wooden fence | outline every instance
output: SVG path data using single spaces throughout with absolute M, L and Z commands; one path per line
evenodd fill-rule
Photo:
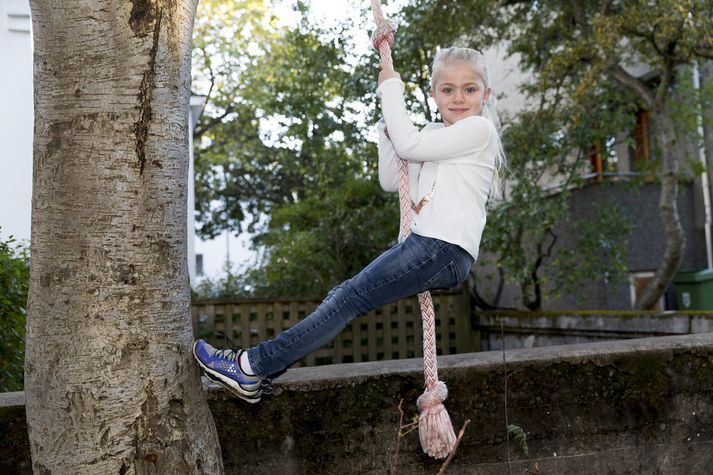
M 382 307 L 356 319 L 348 325 L 331 344 L 311 354 L 295 366 L 303 366 L 422 357 L 422 327 L 420 310 L 417 298 L 413 297 Z M 207 339 L 214 346 L 225 348 L 226 342 L 213 334 L 218 331 L 232 338 L 237 345 L 244 348 L 253 346 L 264 340 L 273 338 L 282 331 L 292 326 L 312 312 L 320 302 L 315 300 L 295 299 L 244 299 L 246 300 L 197 301 L 192 304 L 193 325 L 196 337 Z M 434 307 L 436 312 L 436 333 L 438 354 L 450 354 L 479 351 L 480 339 L 477 333 L 471 330 L 469 296 L 466 286 L 448 291 L 433 292 Z

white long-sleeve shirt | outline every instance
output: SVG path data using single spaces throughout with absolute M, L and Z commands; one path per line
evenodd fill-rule
M 485 206 L 488 196 L 492 179 L 499 138 L 493 124 L 482 116 L 467 117 L 447 127 L 442 123 L 430 123 L 420 130 L 414 126 L 408 115 L 403 95 L 404 85 L 399 78 L 391 78 L 381 83 L 376 92 L 381 99 L 383 120 L 376 124 L 379 135 L 379 180 L 383 189 L 390 192 L 398 189 L 398 159 L 403 159 L 408 161 L 410 199 L 416 204 L 433 189 L 431 200 L 417 213 L 412 210 L 412 232 L 422 236 L 436 238 L 461 246 L 477 260 L 482 233 L 486 222 Z

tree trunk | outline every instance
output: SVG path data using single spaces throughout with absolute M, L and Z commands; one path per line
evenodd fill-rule
M 192 334 L 187 267 L 186 224 L 188 148 L 187 124 L 190 87 L 191 34 L 197 0 L 76 1 L 31 0 L 34 40 L 35 122 L 30 291 L 28 313 L 25 392 L 34 473 L 101 474 L 168 473 L 222 473 L 222 464 L 216 432 L 191 355 Z
M 659 203 L 659 211 L 666 238 L 666 246 L 662 262 L 635 305 L 636 309 L 650 309 L 654 307 L 666 290 L 681 264 L 685 247 L 685 234 L 681 225 L 677 206 L 679 170 L 681 159 L 681 152 L 678 145 L 672 119 L 667 110 L 663 108 L 650 111 L 656 128 L 656 138 L 663 155 L 662 160 L 661 191 Z

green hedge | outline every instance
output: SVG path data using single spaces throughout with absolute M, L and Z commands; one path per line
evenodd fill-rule
M 29 280 L 29 250 L 24 246 L 18 244 L 11 235 L 7 241 L 0 240 L 0 392 L 19 391 L 23 389 L 24 370 L 25 328 L 26 311 Z

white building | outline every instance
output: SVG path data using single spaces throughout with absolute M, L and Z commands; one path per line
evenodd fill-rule
M 0 77 L 0 92 L 3 98 L 3 112 L 0 116 L 0 203 L 0 239 L 6 240 L 9 235 L 13 235 L 16 239 L 30 241 L 30 231 L 32 166 L 33 114 L 32 59 L 31 48 L 32 42 L 29 4 L 27 0 L 0 0 L 0 62 L 5 72 Z

